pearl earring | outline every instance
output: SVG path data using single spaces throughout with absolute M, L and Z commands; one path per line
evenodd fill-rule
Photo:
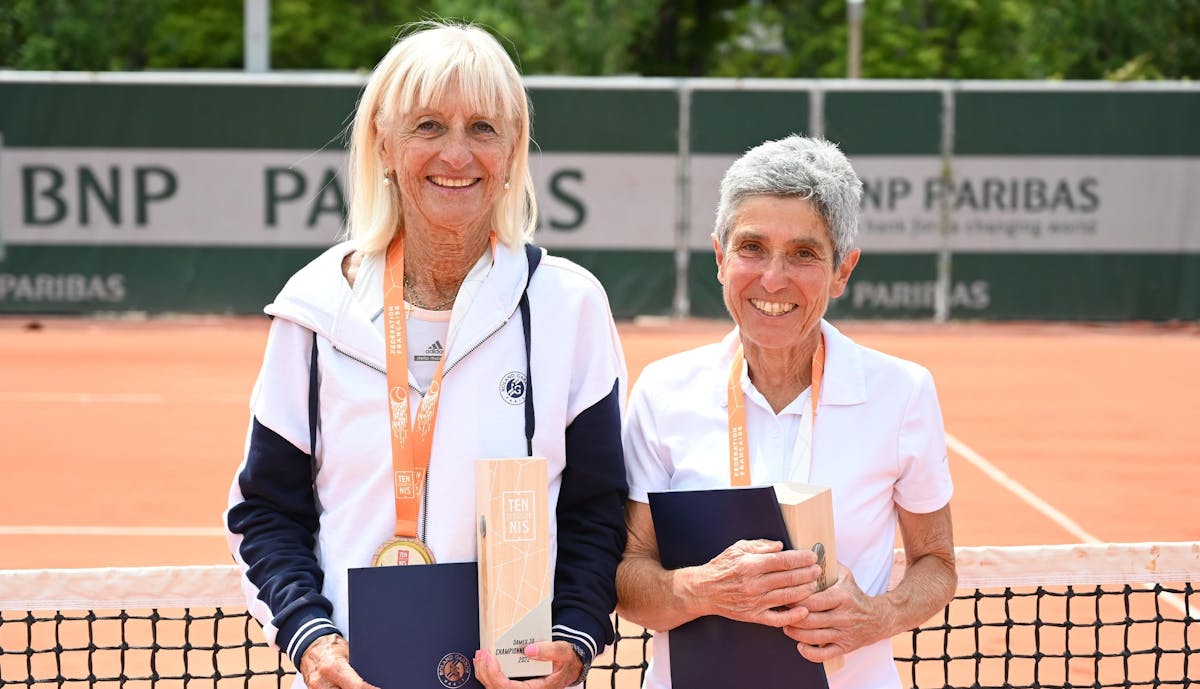
M 383 182 L 384 186 L 388 186 L 391 184 L 390 175 L 390 169 L 386 167 L 383 176 Z
M 510 183 L 507 181 L 505 181 L 503 187 L 506 190 L 510 189 Z

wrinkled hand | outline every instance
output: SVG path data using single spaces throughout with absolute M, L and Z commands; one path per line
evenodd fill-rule
M 887 628 L 881 617 L 883 613 L 875 600 L 861 591 L 849 569 L 839 563 L 839 576 L 837 582 L 824 591 L 812 595 L 798 608 L 807 612 L 801 619 L 785 627 L 784 633 L 797 642 L 798 652 L 812 662 L 823 662 L 883 639 L 879 631 Z
M 552 663 L 552 671 L 548 676 L 519 681 L 507 678 L 500 669 L 498 662 L 491 653 L 483 650 L 477 651 L 474 658 L 474 665 L 477 678 L 488 689 L 560 689 L 572 685 L 578 680 L 583 669 L 581 661 L 569 643 L 564 641 L 533 643 L 525 648 L 525 655 L 533 660 L 548 661 Z
M 366 682 L 350 667 L 348 644 L 342 636 L 335 634 L 318 637 L 306 650 L 301 659 L 299 670 L 308 689 L 377 689 L 372 685 Z
M 743 540 L 735 543 L 708 563 L 694 570 L 684 593 L 698 604 L 702 615 L 714 614 L 736 620 L 780 627 L 796 623 L 808 612 L 796 606 L 815 592 L 821 571 L 814 552 L 807 550 L 783 550 L 781 542 L 764 540 Z

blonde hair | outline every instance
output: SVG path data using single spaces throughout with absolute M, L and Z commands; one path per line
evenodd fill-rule
M 399 39 L 377 65 L 364 88 L 352 126 L 349 155 L 347 232 L 351 238 L 359 241 L 359 250 L 369 253 L 385 250 L 393 237 L 404 229 L 399 196 L 383 183 L 385 167 L 381 157 L 380 130 L 413 109 L 438 105 L 453 87 L 474 112 L 487 113 L 517 127 L 507 179 L 509 186 L 497 201 L 492 227 L 501 242 L 516 247 L 531 239 L 537 223 L 537 209 L 528 157 L 530 134 L 530 112 L 526 91 L 518 70 L 496 38 L 483 29 L 469 23 L 428 20 L 408 25 Z

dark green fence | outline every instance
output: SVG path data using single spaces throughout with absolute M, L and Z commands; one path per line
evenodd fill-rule
M 534 172 L 542 211 L 538 242 L 590 268 L 605 284 L 617 316 L 724 313 L 709 240 L 721 172 L 747 147 L 794 132 L 820 134 L 841 144 L 866 184 L 859 243 L 864 254 L 846 294 L 831 307 L 835 317 L 1099 320 L 1200 319 L 1200 86 L 1180 84 L 817 81 L 529 78 L 534 114 Z M 84 313 L 106 311 L 254 313 L 260 310 L 293 271 L 338 238 L 344 213 L 344 133 L 363 82 L 358 75 L 201 75 L 0 73 L 0 313 Z

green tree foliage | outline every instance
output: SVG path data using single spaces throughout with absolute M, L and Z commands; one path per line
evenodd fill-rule
M 243 67 L 243 0 L 167 0 L 160 3 L 159 15 L 149 40 L 147 68 L 176 68 L 233 69 Z
M 636 0 L 493 0 L 485 4 L 474 0 L 443 0 L 433 4 L 440 16 L 467 19 L 491 28 L 507 39 L 508 47 L 526 74 L 591 75 L 631 73 L 635 68 L 629 49 L 636 33 L 654 13 L 656 3 Z
M 862 29 L 862 76 L 873 78 L 1026 78 L 1025 70 L 1032 55 L 1027 55 L 1024 37 L 1033 19 L 1032 3 L 1013 0 L 867 0 Z M 767 2 L 758 7 L 744 6 L 737 13 L 737 37 L 719 48 L 723 60 L 714 71 L 726 77 L 753 73 L 774 77 L 836 78 L 846 76 L 848 31 L 845 0 L 824 0 L 809 3 Z
M 332 1 L 308 0 L 270 0 L 271 68 L 283 70 L 335 69 L 340 70 L 369 69 L 386 51 L 392 42 L 399 26 L 421 16 L 417 3 L 380 0 Z M 151 60 L 146 66 L 154 68 L 180 68 L 237 69 L 243 67 L 243 0 L 165 0 L 152 42 Z
M 607 74 L 835 78 L 846 75 L 846 0 L 489 0 L 271 0 L 271 66 L 282 70 L 368 70 L 388 50 L 402 24 L 429 17 L 462 18 L 486 25 L 502 35 L 526 74 L 598 75 Z M 1147 79 L 1200 77 L 1200 0 L 926 0 L 866 0 L 863 29 L 862 75 L 867 78 L 1012 79 Z M 241 69 L 243 0 L 3 0 L 0 4 L 0 67 L 48 70 Z
M 1041 71 L 1030 76 L 1042 78 L 1087 79 L 1093 78 L 1127 79 L 1200 78 L 1200 0 L 1158 0 L 1151 4 L 1136 0 L 1045 0 L 1038 14 L 1039 22 L 1031 27 L 1031 42 L 1040 47 Z
M 663 0 L 658 6 L 650 21 L 637 32 L 635 43 L 631 46 L 635 68 L 641 73 L 648 75 L 673 76 L 702 76 L 713 73 L 717 48 L 729 41 L 737 27 L 735 23 L 739 7 L 747 3 L 732 0 Z
M 1197 78 L 1200 74 L 1200 0 L 1160 0 L 1151 4 L 1140 0 L 866 0 L 863 27 L 862 76 L 870 78 L 1005 79 L 1134 79 Z M 708 71 L 709 75 L 832 78 L 846 76 L 848 34 L 845 0 L 762 0 L 739 3 L 732 11 L 729 35 L 716 46 Z
M 1035 3 L 1012 0 L 921 0 L 882 0 L 871 4 L 864 26 L 864 74 L 872 77 L 905 78 L 911 74 L 922 74 L 930 78 L 961 79 L 1001 78 L 1006 79 L 1028 78 L 1026 71 L 1030 62 L 1028 41 L 1024 39 L 1035 19 Z
M 6 0 L 0 4 L 0 66 L 32 70 L 117 70 L 140 69 L 146 65 L 147 40 L 157 19 L 156 0 Z
M 277 69 L 313 69 L 366 70 L 372 68 L 390 47 L 401 25 L 422 17 L 420 3 L 373 0 L 354 2 L 330 2 L 326 0 L 271 0 L 271 67 Z

